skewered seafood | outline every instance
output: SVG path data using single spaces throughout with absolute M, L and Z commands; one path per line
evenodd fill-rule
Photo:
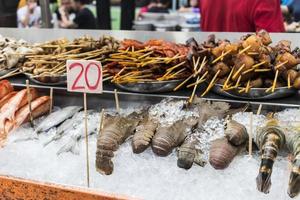
M 112 174 L 114 166 L 112 160 L 114 153 L 119 147 L 129 136 L 133 134 L 135 128 L 139 122 L 139 116 L 137 116 L 137 113 L 133 113 L 126 117 L 118 115 L 114 116 L 105 116 L 103 128 L 101 132 L 98 136 L 97 142 L 96 163 L 96 168 L 99 173 L 103 174 L 108 175 Z
M 71 43 L 66 39 L 49 42 L 42 44 L 38 44 L 36 45 L 44 50 L 38 54 L 32 55 L 27 55 L 23 66 L 22 67 L 22 71 L 34 77 L 51 77 L 56 76 L 65 75 L 66 71 L 66 60 L 74 60 L 78 59 L 93 60 L 104 61 L 108 54 L 113 52 L 117 50 L 119 46 L 119 42 L 113 38 L 108 36 L 104 36 L 97 40 L 87 36 L 75 39 Z
M 209 159 L 209 163 L 216 169 L 223 169 L 227 168 L 239 151 L 239 147 L 232 145 L 225 137 L 223 138 L 217 139 L 213 141 L 210 148 Z
M 132 140 L 132 148 L 134 153 L 142 153 L 145 149 L 149 147 L 151 143 L 151 141 L 155 133 L 157 126 L 157 124 L 149 115 L 142 120 L 136 128 L 135 131 L 135 133 Z
M 261 152 L 261 164 L 259 169 L 259 173 L 256 179 L 257 187 L 259 191 L 264 193 L 268 193 L 271 186 L 271 177 L 273 165 L 277 156 L 279 150 L 282 149 L 285 144 L 285 136 L 283 130 L 278 126 L 278 122 L 274 119 L 270 118 L 267 122 L 265 127 L 258 131 L 256 137 L 255 141 Z
M 287 133 L 286 136 L 286 140 L 287 146 L 289 150 L 292 154 L 293 158 L 292 163 L 292 169 L 289 180 L 288 195 L 292 198 L 296 197 L 300 192 L 300 132 L 298 131 L 295 133 Z
M 194 69 L 198 69 L 199 63 L 206 63 L 201 67 L 202 73 L 197 73 L 197 70 L 192 71 L 192 77 L 197 78 L 197 81 L 187 86 L 188 87 L 197 85 L 205 82 L 209 82 L 209 85 L 202 95 L 203 96 L 208 93 L 215 83 L 223 84 L 223 90 L 232 90 L 237 89 L 239 93 L 249 93 L 252 88 L 266 88 L 265 92 L 274 92 L 275 88 L 284 86 L 300 88 L 300 84 L 295 83 L 299 74 L 296 70 L 296 65 L 300 62 L 298 49 L 291 50 L 291 45 L 289 41 L 281 41 L 274 47 L 268 45 L 272 42 L 269 35 L 266 31 L 260 31 L 260 32 L 242 37 L 241 41 L 236 43 L 231 43 L 227 40 L 215 42 L 215 37 L 210 37 L 207 41 L 200 45 L 195 40 L 191 39 L 186 43 L 190 45 L 189 60 L 197 60 L 197 63 L 193 62 Z M 189 76 L 184 82 L 185 83 L 191 79 Z M 264 84 L 265 80 L 269 80 L 268 84 Z M 292 71 L 286 72 L 289 70 L 294 70 Z
M 176 122 L 171 125 L 165 126 L 158 126 L 158 127 L 152 141 L 152 148 L 153 152 L 159 156 L 166 156 L 170 154 L 174 148 L 181 144 L 183 142 L 187 135 L 189 130 L 191 130 L 193 126 L 197 125 L 197 121 L 196 119 L 191 117 L 191 118 L 185 120 L 181 120 Z
M 248 134 L 245 126 L 233 120 L 229 120 L 231 121 L 227 122 L 227 127 L 225 130 L 225 135 L 229 142 L 233 145 L 238 146 L 244 143 L 248 140 Z
M 117 53 L 111 54 L 109 58 L 105 60 L 111 63 L 109 63 L 104 67 L 107 74 L 107 80 L 112 78 L 112 82 L 119 83 L 133 83 L 138 82 L 161 81 L 179 79 L 185 78 L 191 74 L 191 70 L 185 58 L 186 58 L 189 49 L 187 46 L 164 41 L 162 40 L 151 40 L 144 43 L 134 40 L 125 39 L 121 42 L 121 46 Z
M 202 154 L 201 150 L 196 148 L 197 143 L 198 143 L 197 139 L 190 136 L 187 136 L 182 144 L 178 149 L 177 154 L 178 159 L 177 162 L 177 166 L 181 168 L 188 169 L 189 169 L 192 167 L 193 163 L 195 163 L 203 167 L 205 165 L 205 161 L 202 158 Z

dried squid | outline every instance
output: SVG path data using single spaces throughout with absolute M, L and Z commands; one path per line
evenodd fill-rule
M 257 189 L 261 192 L 265 193 L 269 193 L 269 190 L 271 186 L 271 177 L 273 165 L 280 149 L 282 149 L 285 144 L 285 136 L 283 131 L 278 125 L 278 121 L 272 118 L 267 121 L 266 126 L 257 132 L 256 137 L 256 141 L 255 141 L 261 152 L 261 164 L 259 169 L 259 173 L 256 179 L 257 187 Z
M 99 135 L 97 141 L 96 164 L 96 168 L 99 173 L 103 174 L 108 175 L 112 174 L 114 166 L 112 160 L 114 153 L 119 147 L 129 136 L 133 134 L 135 128 L 139 122 L 139 117 L 137 113 L 133 113 L 126 117 L 118 115 L 114 116 L 105 116 L 103 129 Z
M 293 156 L 292 165 L 292 169 L 289 180 L 288 193 L 291 198 L 295 197 L 296 196 L 300 193 L 300 133 L 298 129 L 298 132 L 294 134 L 286 134 L 287 146 L 289 150 L 292 154 Z

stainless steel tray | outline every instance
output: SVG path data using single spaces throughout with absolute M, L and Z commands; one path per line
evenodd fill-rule
M 149 82 L 131 83 L 121 84 L 115 83 L 116 86 L 121 89 L 132 92 L 141 93 L 158 93 L 169 92 L 174 91 L 172 90 L 184 80 L 171 80 L 169 81 L 157 81 Z
M 215 84 L 215 85 L 212 89 L 212 91 L 220 95 L 228 97 L 241 99 L 254 100 L 268 100 L 282 98 L 287 97 L 293 95 L 297 93 L 297 90 L 294 88 L 283 87 L 275 88 L 275 90 L 273 93 L 269 92 L 268 93 L 266 92 L 267 88 L 251 88 L 249 92 L 250 93 L 241 93 L 237 92 L 242 88 L 237 88 L 232 90 L 226 91 L 223 90 L 223 85 L 219 84 Z
M 59 86 L 66 85 L 67 83 L 67 77 L 66 75 L 56 76 L 48 76 L 38 77 L 34 77 L 30 74 L 26 73 L 24 73 L 29 80 L 33 82 L 41 85 L 52 86 Z

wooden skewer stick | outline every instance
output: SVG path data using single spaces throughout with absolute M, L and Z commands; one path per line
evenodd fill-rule
M 262 104 L 260 104 L 257 111 L 257 115 L 260 115 L 261 113 L 262 108 Z
M 190 97 L 188 101 L 189 105 L 190 104 L 193 102 L 196 90 L 198 85 L 196 84 L 193 89 L 192 95 Z M 196 82 L 198 82 L 200 78 L 201 77 L 198 77 Z
M 191 75 L 181 83 L 173 89 L 173 91 L 177 91 L 179 89 L 187 82 L 193 77 L 193 74 Z
M 236 72 L 233 76 L 233 79 L 235 79 L 243 69 L 245 66 L 245 64 L 243 64 Z
M 255 70 L 252 68 L 247 70 L 243 72 L 242 71 L 242 75 L 244 75 L 253 71 Z
M 195 72 L 196 70 L 196 63 L 195 58 L 196 57 L 192 56 L 193 66 Z M 198 58 L 199 58 L 199 57 L 198 56 Z
M 197 81 L 194 83 L 187 86 L 187 88 L 189 88 L 196 85 L 201 84 L 199 83 L 203 82 L 204 78 L 207 76 L 208 72 L 207 70 L 202 76 L 199 81 Z
M 198 57 L 195 63 L 194 68 L 195 73 L 196 72 L 200 61 L 200 57 Z
M 0 80 L 14 76 L 20 74 L 24 72 L 18 71 L 20 69 L 18 68 L 0 77 Z
M 249 45 L 249 46 L 245 48 L 239 52 L 239 55 L 245 52 L 251 48 L 251 45 Z
M 89 147 L 88 143 L 89 145 L 88 138 L 88 124 L 87 107 L 87 98 L 86 93 L 83 94 L 84 98 L 84 115 L 85 131 L 85 135 L 86 151 L 86 170 L 87 178 L 86 176 L 87 180 L 87 187 L 90 187 L 90 175 L 89 158 Z
M 271 71 L 271 69 L 255 69 L 254 72 L 266 72 Z
M 262 62 L 256 64 L 252 66 L 252 69 L 254 69 L 266 63 L 266 61 L 262 61 Z
M 53 105 L 53 87 L 51 87 L 50 90 L 50 102 L 49 115 L 52 111 Z
M 201 66 L 200 64 L 199 71 L 198 69 L 196 73 L 194 73 L 194 77 L 196 77 L 200 72 L 201 74 L 201 72 L 203 68 L 206 64 L 207 63 L 206 58 L 206 56 L 205 56 L 202 61 Z
M 252 144 L 253 130 L 253 112 L 251 112 L 250 115 L 250 124 L 249 139 L 249 156 L 252 157 Z
M 226 80 L 223 86 L 223 89 L 226 89 L 229 81 L 230 80 L 232 75 L 235 68 L 235 65 L 231 70 L 229 75 Z
M 206 90 L 201 96 L 203 97 L 204 96 L 208 93 L 215 83 L 215 79 L 216 80 L 218 76 L 221 71 L 222 70 L 218 70 L 217 72 L 211 81 Z
M 250 80 L 248 80 L 245 91 L 247 93 L 249 93 L 250 89 Z
M 277 69 L 276 71 L 274 81 L 272 87 L 272 92 L 274 92 L 276 87 L 277 80 L 279 71 Z
M 276 70 L 280 68 L 282 66 L 289 62 L 288 60 L 286 61 L 285 61 L 281 63 L 276 66 L 275 67 Z
M 30 122 L 30 124 L 32 128 L 34 127 L 33 120 L 32 111 L 31 102 L 32 98 L 31 96 L 29 84 L 29 80 L 26 80 L 27 97 L 27 98 L 29 110 Z
M 233 87 L 238 88 L 241 80 L 241 76 L 240 75 L 237 81 L 235 86 Z
M 178 67 L 179 67 L 185 64 L 187 62 L 185 61 L 182 62 L 168 69 L 167 68 L 167 72 L 171 72 L 172 71 Z
M 116 106 L 116 110 L 119 114 L 120 110 L 119 100 L 118 96 L 117 89 L 114 89 L 115 102 Z
M 289 88 L 291 88 L 291 77 L 289 72 L 287 79 L 288 87 Z
M 100 135 L 98 137 L 101 135 L 104 122 L 104 110 L 106 109 L 102 109 L 100 113 L 100 120 L 98 134 Z
M 223 54 L 212 61 L 212 64 L 214 64 L 220 60 L 232 51 L 233 50 L 229 50 Z

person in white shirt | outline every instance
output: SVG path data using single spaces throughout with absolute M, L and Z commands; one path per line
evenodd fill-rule
M 22 7 L 23 8 L 18 9 L 17 13 L 17 17 L 18 27 L 21 28 L 36 27 L 40 27 L 41 15 L 41 9 L 39 5 L 38 7 L 37 0 L 26 0 L 26 6 Z

